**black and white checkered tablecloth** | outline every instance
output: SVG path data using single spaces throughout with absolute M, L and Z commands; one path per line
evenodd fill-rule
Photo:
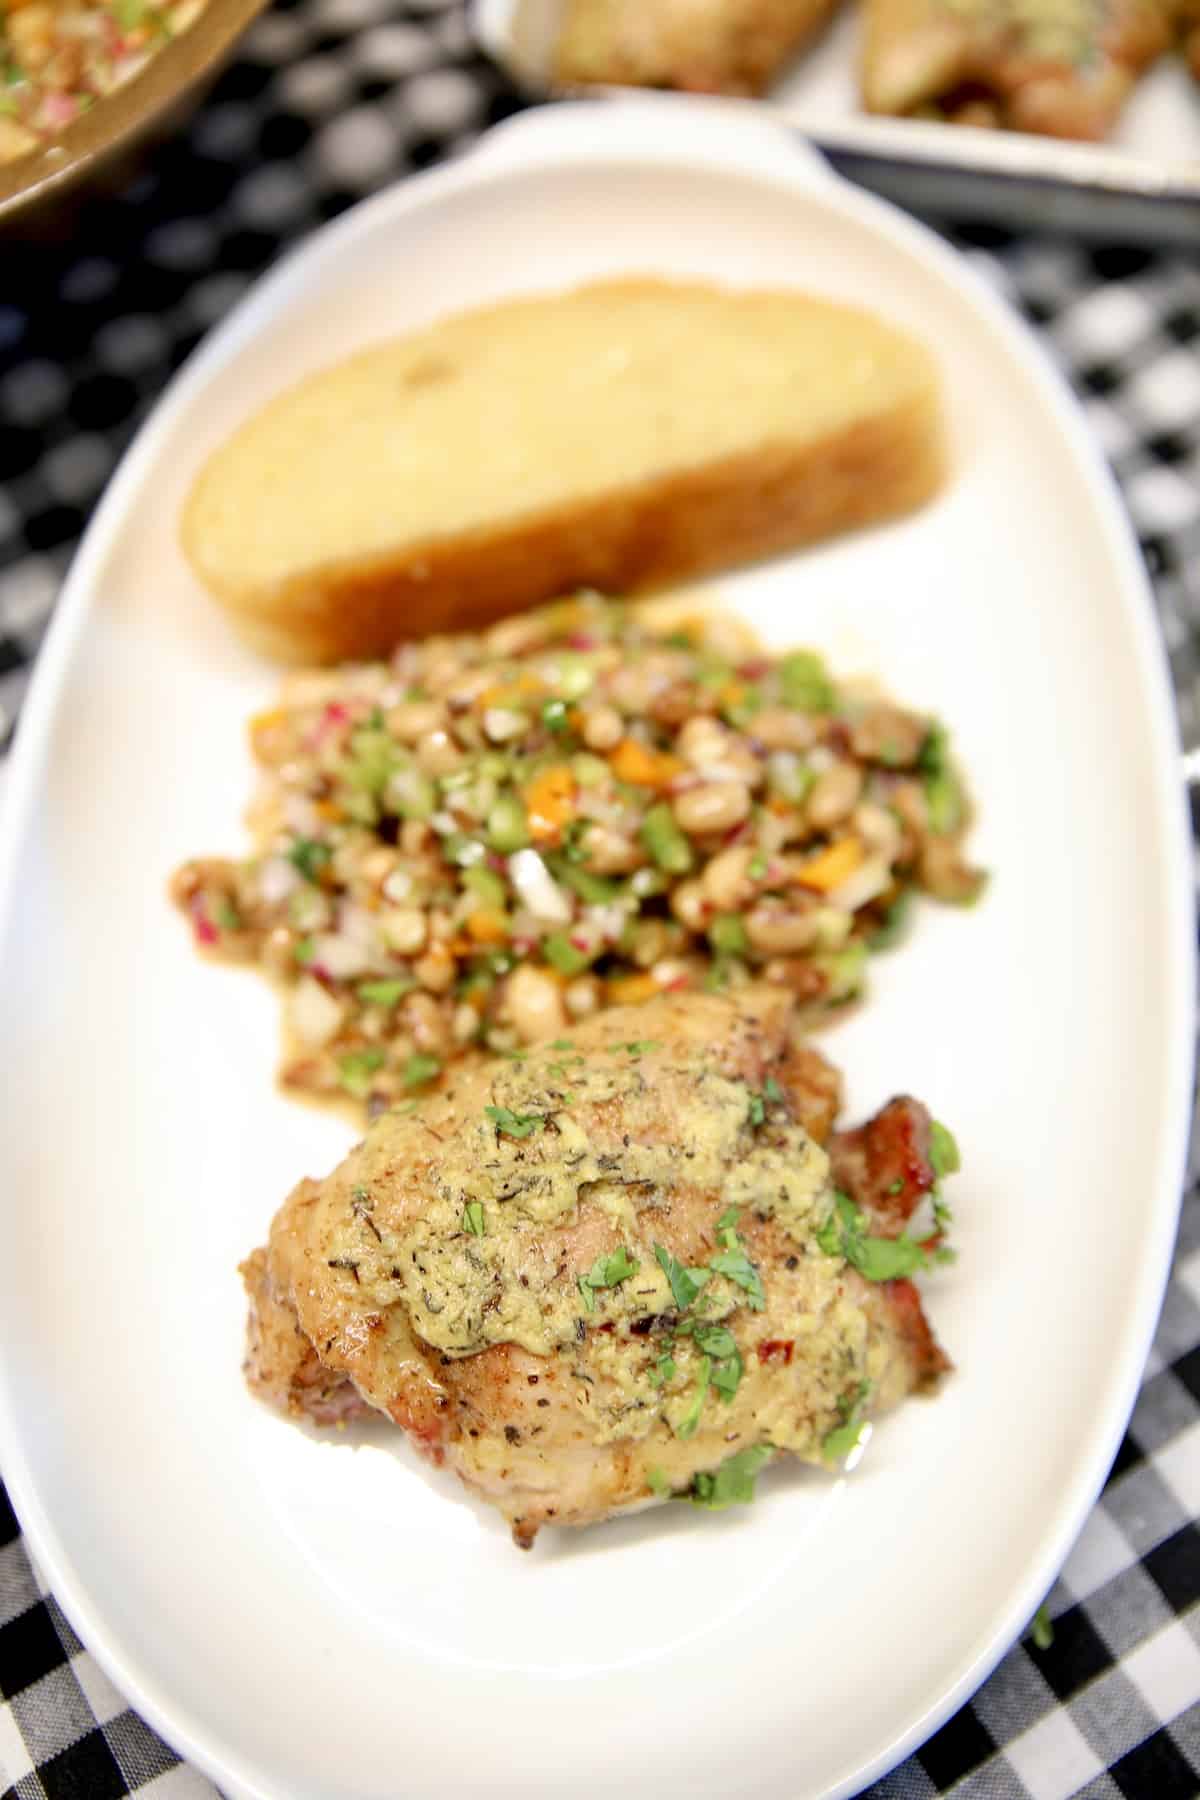
M 472 51 L 461 5 L 445 0 L 297 0 L 262 17 L 185 136 L 163 148 L 129 193 L 86 210 L 66 246 L 31 248 L 0 241 L 0 749 L 15 722 L 25 682 L 68 558 L 113 466 L 172 371 L 284 246 L 384 182 L 447 155 L 517 105 L 501 78 Z M 1048 1649 L 1023 1640 L 966 1708 L 871 1794 L 874 1800 L 956 1800 L 1192 1799 L 1200 1790 L 1200 1157 L 1194 1160 L 1172 1282 L 1136 1409 L 1106 1488 L 1048 1599 L 1055 1635 Z M 1163 259 L 1117 248 L 1083 250 L 1047 240 L 958 231 L 963 250 L 1033 322 L 1068 374 L 1119 477 L 1150 565 L 1189 742 L 1200 742 L 1200 259 Z M 200 1800 L 216 1790 L 174 1756 L 125 1705 L 39 1582 L 0 1487 L 0 1777 L 19 1800 L 105 1800 L 132 1792 L 167 1800 Z

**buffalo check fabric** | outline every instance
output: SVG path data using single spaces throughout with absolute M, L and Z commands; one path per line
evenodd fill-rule
M 520 102 L 473 48 L 463 7 L 448 0 L 286 0 L 259 20 L 186 132 L 165 146 L 125 194 L 88 205 L 65 243 L 0 247 L 0 753 L 12 735 L 30 670 L 74 545 L 119 456 L 171 374 L 260 273 L 302 235 L 387 181 L 455 153 Z M 1200 1145 L 1194 1153 L 1173 1276 L 1138 1400 L 1107 1485 L 1046 1602 L 1054 1638 L 1044 1649 L 1025 1636 L 972 1700 L 913 1757 L 869 1791 L 873 1800 L 1068 1800 L 1190 1800 L 1200 1794 Z M 948 235 L 1029 320 L 1074 387 L 1121 486 L 1149 565 L 1187 742 L 1200 745 L 1200 261 L 959 227 Z M 0 1487 L 0 1791 L 6 1800 L 113 1800 L 130 1792 L 166 1800 L 211 1800 L 217 1790 L 166 1747 L 126 1704 L 79 1640 L 28 1558 L 16 1519 Z

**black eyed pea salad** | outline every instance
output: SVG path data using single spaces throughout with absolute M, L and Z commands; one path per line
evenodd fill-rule
M 311 1096 L 348 1096 L 373 1114 L 425 1091 L 455 1059 L 475 1050 L 514 1054 L 608 1005 L 635 1003 L 670 990 L 725 990 L 762 980 L 789 988 L 814 1018 L 859 996 L 869 952 L 897 940 L 915 889 L 961 905 L 977 898 L 983 878 L 963 857 L 970 806 L 940 723 L 869 692 L 838 684 L 811 650 L 773 656 L 750 647 L 740 623 L 708 613 L 668 623 L 656 612 L 582 595 L 500 623 L 484 633 L 401 645 L 387 661 L 288 676 L 276 706 L 252 719 L 249 736 L 262 779 L 248 817 L 254 848 L 243 860 L 195 859 L 176 872 L 171 890 L 205 951 L 258 966 L 282 983 L 286 1002 L 284 1087 Z

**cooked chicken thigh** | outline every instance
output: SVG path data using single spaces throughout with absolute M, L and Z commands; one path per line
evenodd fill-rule
M 302 1181 L 275 1217 L 268 1246 L 243 1266 L 252 1306 L 247 1371 L 252 1386 L 282 1409 L 326 1423 L 376 1408 L 504 1514 L 523 1547 L 543 1524 L 584 1524 L 673 1493 L 720 1503 L 745 1496 L 753 1469 L 774 1451 L 834 1464 L 852 1447 L 866 1418 L 932 1382 L 950 1364 L 932 1336 L 909 1272 L 929 1261 L 936 1238 L 920 1245 L 903 1227 L 951 1161 L 952 1141 L 913 1100 L 895 1100 L 860 1130 L 829 1136 L 838 1103 L 838 1077 L 813 1050 L 793 1043 L 788 995 L 754 988 L 735 998 L 676 996 L 607 1012 L 518 1060 L 463 1066 L 444 1090 L 404 1112 L 385 1113 L 328 1179 Z

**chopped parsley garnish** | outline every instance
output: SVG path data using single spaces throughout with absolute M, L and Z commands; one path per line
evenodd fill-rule
M 366 1003 L 390 1008 L 418 985 L 415 981 L 409 978 L 396 978 L 367 981 L 359 984 L 356 990 L 358 998 Z
M 572 1040 L 559 1038 L 550 1042 L 548 1048 L 554 1051 L 560 1052 L 573 1050 L 575 1046 Z
M 1054 1640 L 1054 1628 L 1049 1616 L 1047 1605 L 1044 1603 L 1038 1607 L 1031 1622 L 1029 1634 L 1036 1648 L 1045 1651 L 1052 1647 Z
M 962 1164 L 956 1140 L 948 1128 L 936 1119 L 931 1122 L 930 1135 L 930 1160 L 936 1176 L 939 1180 L 958 1171 Z
M 676 1307 L 683 1313 L 691 1306 L 704 1283 L 709 1279 L 709 1271 L 701 1268 L 686 1268 L 657 1241 L 653 1246 L 656 1259 L 667 1278 Z
M 918 765 L 923 773 L 924 794 L 930 829 L 935 835 L 947 835 L 955 831 L 964 820 L 965 803 L 961 787 L 949 759 L 948 735 L 940 724 L 935 723 L 931 728 L 918 758 Z
M 357 1098 L 364 1098 L 369 1093 L 372 1076 L 385 1062 L 385 1051 L 379 1047 L 368 1047 L 361 1050 L 343 1054 L 338 1060 L 339 1079 L 343 1088 Z
M 562 974 L 568 977 L 576 976 L 588 968 L 593 956 L 586 950 L 581 950 L 564 931 L 557 931 L 549 933 L 542 941 L 542 951 L 547 961 Z
M 301 838 L 295 841 L 287 852 L 288 859 L 299 872 L 310 882 L 317 881 L 321 872 L 331 860 L 332 852 L 329 846 L 318 840 Z
M 568 729 L 568 703 L 560 698 L 551 698 L 544 703 L 541 710 L 542 723 L 552 732 L 558 734 Z
M 624 1051 L 636 1058 L 659 1049 L 661 1044 L 654 1040 L 633 1040 L 614 1044 L 609 1046 L 609 1054 L 616 1054 Z
M 315 939 L 310 935 L 297 940 L 293 950 L 293 955 L 296 962 L 303 966 L 309 966 L 316 960 L 317 950 Z
M 887 1195 L 896 1195 L 904 1191 L 905 1183 L 903 1177 L 898 1177 L 889 1184 L 886 1190 Z
M 843 1462 L 860 1443 L 866 1424 L 862 1410 L 871 1390 L 871 1383 L 863 1379 L 852 1396 L 844 1396 L 837 1405 L 842 1422 L 824 1437 L 821 1444 L 821 1453 L 826 1462 L 837 1463 Z
M 677 1425 L 673 1426 L 674 1434 L 681 1439 L 686 1439 L 693 1435 L 697 1429 L 709 1385 L 712 1365 L 708 1357 L 704 1356 L 701 1360 L 697 1389 L 691 1405 L 687 1412 Z
M 499 1132 L 514 1138 L 522 1139 L 530 1136 L 545 1124 L 544 1116 L 539 1114 L 522 1114 L 514 1112 L 507 1108 L 488 1105 L 484 1109 L 485 1114 Z
M 615 1287 L 635 1273 L 640 1265 L 630 1254 L 625 1246 L 620 1246 L 614 1253 L 597 1257 L 587 1275 L 578 1277 L 578 1284 L 587 1312 L 593 1312 L 595 1308 L 594 1292 L 598 1289 Z
M 564 854 L 568 863 L 578 865 L 586 862 L 589 854 L 587 850 L 585 840 L 592 827 L 593 821 L 585 818 L 575 818 L 568 823 L 563 833 Z
M 748 1118 L 751 1125 L 757 1127 L 764 1123 L 768 1106 L 780 1104 L 784 1099 L 783 1091 L 774 1077 L 767 1077 L 761 1093 L 750 1090 Z
M 406 1060 L 402 1077 L 404 1087 L 414 1087 L 423 1085 L 433 1080 L 441 1071 L 441 1063 L 436 1057 L 420 1053 L 415 1053 Z
M 909 1277 L 919 1269 L 928 1266 L 930 1259 L 922 1245 L 905 1233 L 892 1237 L 870 1236 L 866 1229 L 866 1216 L 845 1194 L 834 1192 L 834 1210 L 816 1235 L 817 1244 L 825 1254 L 841 1256 L 869 1280 L 886 1281 Z
M 912 903 L 911 891 L 905 890 L 884 910 L 880 923 L 867 939 L 869 948 L 876 951 L 893 947 L 905 934 L 911 917 Z
M 647 1471 L 646 1480 L 648 1488 L 658 1497 L 664 1499 L 670 1499 L 672 1491 L 669 1483 L 663 1472 L 657 1468 L 652 1468 Z
M 747 874 L 753 880 L 760 880 L 766 876 L 768 866 L 766 856 L 759 851 L 752 858 L 747 868 Z
M 663 1386 L 674 1378 L 678 1367 L 669 1351 L 662 1353 L 648 1378 L 651 1384 L 656 1387 Z
M 738 1248 L 737 1226 L 740 1215 L 739 1209 L 735 1206 L 731 1206 L 717 1219 L 717 1231 L 718 1239 L 723 1248 L 730 1250 Z
M 737 914 L 722 914 L 713 919 L 708 927 L 707 935 L 715 952 L 722 955 L 745 955 L 749 949 L 749 942 L 743 920 Z
M 484 1210 L 482 1202 L 467 1202 L 464 1208 L 462 1219 L 462 1228 L 478 1238 L 483 1238 L 486 1234 Z
M 783 699 L 787 706 L 806 712 L 829 712 L 833 707 L 834 691 L 821 657 L 810 651 L 796 651 L 784 658 L 778 666 L 778 677 Z
M 217 925 L 223 930 L 234 931 L 241 929 L 243 922 L 241 916 L 233 902 L 226 897 L 221 900 L 216 909 L 215 917 Z
M 709 1267 L 733 1282 L 747 1293 L 751 1310 L 760 1311 L 765 1308 L 765 1297 L 759 1272 L 748 1258 L 744 1249 L 740 1247 L 725 1250 L 710 1259 Z
M 760 1445 L 747 1448 L 726 1459 L 715 1472 L 698 1472 L 694 1477 L 688 1496 L 694 1504 L 714 1510 L 721 1510 L 735 1504 L 749 1504 L 755 1499 L 755 1478 L 774 1452 L 771 1446 Z
M 368 1188 L 364 1185 L 358 1184 L 352 1187 L 351 1194 L 352 1203 L 361 1204 L 367 1201 L 369 1194 Z

